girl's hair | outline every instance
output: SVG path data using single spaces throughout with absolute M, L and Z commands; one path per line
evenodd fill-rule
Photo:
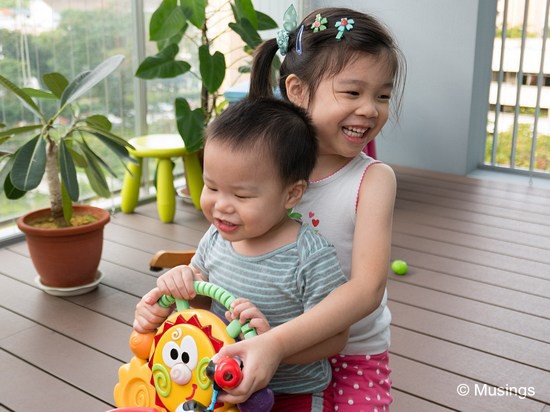
M 280 68 L 279 88 L 283 98 L 288 99 L 285 82 L 288 75 L 294 74 L 308 85 L 310 101 L 324 76 L 334 76 L 343 70 L 345 66 L 364 53 L 387 61 L 388 69 L 394 80 L 394 89 L 398 98 L 392 101 L 396 112 L 398 114 L 404 83 L 406 64 L 402 53 L 388 29 L 371 16 L 351 9 L 334 7 L 318 9 L 309 14 L 296 29 L 289 33 L 288 50 Z M 273 60 L 278 49 L 276 38 L 262 43 L 256 50 L 253 60 L 249 96 L 254 97 L 273 96 L 271 69 Z M 341 39 L 337 40 L 338 29 L 334 25 L 343 18 L 354 19 L 353 28 L 345 31 Z M 311 27 L 318 15 L 327 19 L 326 29 L 314 32 Z M 301 37 L 301 55 L 296 51 L 296 42 L 303 24 L 303 30 Z
M 318 150 L 315 129 L 306 111 L 289 102 L 273 98 L 263 98 L 253 99 L 247 98 L 232 105 L 208 125 L 205 135 L 205 142 L 213 141 L 228 145 L 231 150 L 238 151 L 251 151 L 257 156 L 266 156 L 272 160 L 277 168 L 281 181 L 285 185 L 308 179 L 315 165 Z

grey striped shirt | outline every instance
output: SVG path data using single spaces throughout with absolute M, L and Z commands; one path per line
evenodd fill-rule
M 337 287 L 346 281 L 346 277 L 341 270 L 334 247 L 325 239 L 306 225 L 302 225 L 296 242 L 284 246 L 261 256 L 242 256 L 235 251 L 230 242 L 225 241 L 213 225 L 205 234 L 192 261 L 192 265 L 202 272 L 209 281 L 227 290 L 236 297 L 249 298 L 264 313 L 272 328 L 298 316 L 311 308 Z M 330 382 L 331 377 L 330 366 L 327 360 L 305 365 L 295 365 L 281 364 L 269 385 L 277 393 L 312 393 L 324 390 Z M 224 318 L 225 307 L 214 301 L 212 308 L 214 312 Z

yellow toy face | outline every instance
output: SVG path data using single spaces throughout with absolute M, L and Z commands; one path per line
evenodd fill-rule
M 166 320 L 157 333 L 150 358 L 149 364 L 152 374 L 151 382 L 157 393 L 156 404 L 174 412 L 189 410 L 184 408 L 198 403 L 200 407 L 207 408 L 211 403 L 213 390 L 212 383 L 206 375 L 206 368 L 210 360 L 221 348 L 225 344 L 233 343 L 235 341 L 226 334 L 224 324 L 218 317 L 207 311 L 193 309 L 178 312 Z M 216 405 L 216 411 L 224 411 L 231 406 L 220 403 Z

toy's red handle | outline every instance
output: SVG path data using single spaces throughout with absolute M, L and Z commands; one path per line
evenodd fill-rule
M 230 357 L 225 358 L 217 364 L 214 375 L 214 380 L 221 388 L 226 389 L 231 389 L 237 386 L 241 382 L 243 375 L 242 377 L 241 363 L 235 359 Z

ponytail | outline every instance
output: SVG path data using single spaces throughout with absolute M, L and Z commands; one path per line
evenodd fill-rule
M 251 71 L 249 97 L 253 99 L 257 99 L 263 97 L 273 97 L 272 82 L 272 76 L 271 69 L 273 61 L 278 49 L 277 40 L 273 38 L 265 41 L 257 48 L 255 52 Z

